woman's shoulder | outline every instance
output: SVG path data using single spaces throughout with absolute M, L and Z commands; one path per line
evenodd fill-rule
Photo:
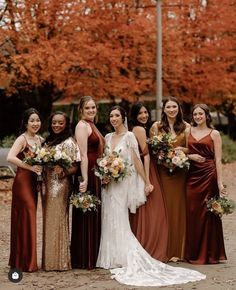
M 217 138 L 221 138 L 220 132 L 218 130 L 214 129 L 213 128 L 211 132 L 210 133 L 210 134 L 214 139 L 214 137 Z

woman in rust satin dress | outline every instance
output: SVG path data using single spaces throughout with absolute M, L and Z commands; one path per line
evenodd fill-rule
M 160 179 L 162 189 L 167 213 L 168 227 L 167 259 L 175 262 L 184 259 L 184 255 L 186 232 L 186 187 L 187 169 L 177 167 L 172 172 L 165 166 L 158 163 L 157 168 Z M 150 131 L 151 135 L 165 134 L 170 133 L 173 140 L 174 141 L 173 146 L 187 153 L 186 134 L 187 123 L 183 119 L 182 111 L 178 100 L 174 97 L 170 97 L 163 100 L 163 105 L 161 122 L 155 122 L 152 126 Z
M 37 191 L 37 174 L 40 174 L 42 169 L 40 166 L 32 166 L 23 162 L 25 156 L 24 153 L 30 151 L 33 145 L 41 146 L 41 138 L 36 134 L 39 130 L 41 126 L 41 120 L 39 114 L 35 109 L 32 108 L 25 111 L 23 116 L 21 128 L 20 132 L 21 134 L 15 141 L 7 156 L 7 160 L 17 166 L 17 171 L 14 179 L 12 191 L 11 223 L 10 254 L 9 264 L 11 268 L 17 268 L 22 271 L 27 272 L 38 271 L 37 260 L 36 231 L 36 214 L 38 194 Z
M 80 184 L 79 189 L 82 192 L 90 191 L 94 195 L 101 199 L 101 184 L 99 179 L 95 175 L 93 170 L 97 159 L 102 156 L 105 140 L 93 122 L 97 112 L 97 108 L 93 99 L 89 95 L 81 98 L 79 106 L 79 111 L 81 115 L 81 119 L 78 123 L 75 130 L 75 137 L 80 149 L 81 157 L 81 163 L 80 167 L 81 171 L 81 175 L 83 180 Z M 73 207 L 72 216 L 71 254 L 71 260 L 72 268 L 92 269 L 96 267 L 96 263 L 97 259 L 100 242 L 101 228 L 101 210 L 88 212 L 84 213 L 79 209 Z
M 194 106 L 192 115 L 193 121 L 193 127 L 191 127 L 188 140 L 189 154 L 191 161 L 187 184 L 187 224 L 186 247 L 185 259 L 189 262 L 195 264 L 214 264 L 226 259 L 222 226 L 222 222 L 220 218 L 213 213 L 207 210 L 206 201 L 215 196 L 223 195 L 226 193 L 222 182 L 221 155 L 221 146 L 222 142 L 219 132 L 211 128 L 211 118 L 208 107 L 204 104 L 198 104 Z
M 135 214 L 130 214 L 130 220 L 131 228 L 136 237 L 145 250 L 154 258 L 160 261 L 167 261 L 167 243 L 168 233 L 167 216 L 159 178 L 154 160 L 150 158 L 147 142 L 147 138 L 149 134 L 150 125 L 150 115 L 147 109 L 142 102 L 138 102 L 131 107 L 131 128 L 138 142 L 141 156 L 144 166 L 146 178 L 150 185 L 150 193 L 145 204 L 138 208 Z

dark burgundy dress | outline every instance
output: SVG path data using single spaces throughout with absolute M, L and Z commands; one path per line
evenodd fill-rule
M 222 226 L 222 222 L 220 218 L 211 212 L 207 210 L 206 201 L 210 198 L 219 195 L 217 180 L 216 168 L 214 158 L 214 145 L 211 137 L 211 133 L 207 135 L 199 140 L 197 140 L 190 134 L 188 141 L 189 150 L 189 154 L 199 154 L 207 159 L 202 163 L 191 161 L 187 184 L 187 223 L 186 246 L 185 258 L 189 262 L 195 264 L 212 264 L 219 263 L 220 260 L 227 260 L 225 252 Z
M 136 237 L 145 250 L 154 258 L 158 260 L 163 262 L 167 261 L 167 253 L 168 231 L 167 215 L 163 197 L 162 190 L 160 186 L 160 182 L 156 167 L 155 160 L 152 158 L 150 161 L 150 181 L 154 188 L 147 198 L 146 203 L 139 208 L 137 210 L 136 214 L 130 214 L 130 220 L 131 228 Z M 148 146 L 146 146 L 145 150 L 141 153 L 141 157 L 148 154 Z
M 73 207 L 72 214 L 72 223 L 71 246 L 71 262 L 72 268 L 91 269 L 95 268 L 97 259 L 100 242 L 101 228 L 101 211 L 99 207 L 97 211 L 93 211 L 84 213 L 79 209 Z M 91 192 L 91 194 L 95 195 L 101 200 L 101 184 L 99 179 L 95 175 L 93 169 L 96 163 L 96 160 L 100 157 L 103 150 L 104 144 L 104 139 L 94 124 L 90 121 L 86 120 L 92 128 L 92 132 L 88 139 L 88 148 L 87 152 L 88 158 L 88 185 L 87 190 Z
M 11 268 L 17 268 L 21 270 L 21 271 L 30 272 L 36 271 L 38 268 L 37 263 L 36 240 L 36 214 L 38 193 L 37 192 L 37 175 L 29 170 L 18 167 L 14 181 L 12 191 L 11 223 L 10 251 L 10 255 L 9 264 Z M 18 154 L 18 158 L 22 160 L 24 157 L 24 151 L 30 150 L 28 143 L 23 152 Z

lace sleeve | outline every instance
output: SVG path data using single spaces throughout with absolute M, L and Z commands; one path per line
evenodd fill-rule
M 144 204 L 146 200 L 145 191 L 145 184 L 142 178 L 138 173 L 134 166 L 134 164 L 133 167 L 132 172 L 129 179 L 129 190 L 127 198 L 127 205 L 130 210 L 131 213 L 135 213 L 137 208 L 143 204 Z M 137 140 L 132 132 L 128 132 L 127 141 L 127 153 L 130 154 L 130 159 L 132 164 L 135 162 L 131 159 L 134 152 L 140 160 L 140 155 L 139 153 Z

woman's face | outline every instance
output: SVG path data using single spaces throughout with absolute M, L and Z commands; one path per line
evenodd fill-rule
M 91 100 L 86 103 L 85 104 L 82 110 L 82 115 L 83 119 L 85 119 L 93 121 L 97 113 L 97 110 L 95 102 L 92 100 Z
M 117 109 L 113 110 L 110 113 L 110 122 L 111 124 L 114 128 L 115 129 L 122 125 L 123 123 L 122 116 L 119 110 Z
M 27 127 L 27 132 L 28 130 L 31 134 L 35 134 L 40 130 L 41 126 L 41 121 L 38 115 L 34 113 L 32 114 L 31 114 L 28 120 Z
M 176 115 L 177 117 L 179 111 L 178 104 L 176 102 L 172 101 L 167 101 L 164 108 L 164 111 L 168 118 L 176 118 Z
M 137 121 L 142 124 L 146 124 L 148 120 L 149 116 L 147 109 L 143 106 L 142 106 L 137 116 Z
M 194 122 L 198 125 L 200 125 L 204 123 L 206 123 L 206 115 L 204 110 L 199 107 L 197 107 L 193 112 L 193 118 Z
M 57 114 L 53 116 L 51 126 L 54 133 L 54 134 L 58 134 L 62 132 L 65 129 L 66 125 L 66 120 L 65 116 L 64 116 L 60 114 Z

